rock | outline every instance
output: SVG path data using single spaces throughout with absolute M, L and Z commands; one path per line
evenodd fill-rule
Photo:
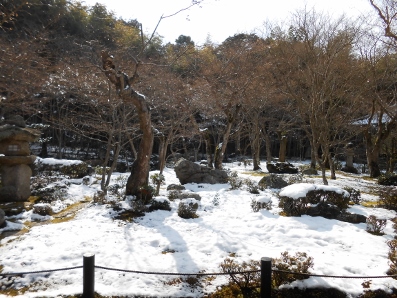
M 298 173 L 298 169 L 291 164 L 287 162 L 279 162 L 275 164 L 273 163 L 267 163 L 267 168 L 269 172 L 269 173 L 282 174 L 294 174 Z
M 258 183 L 258 185 L 261 189 L 270 188 L 280 189 L 288 185 L 288 183 L 283 179 L 281 175 L 271 174 L 270 175 L 264 176 Z
M 201 200 L 201 196 L 199 194 L 195 193 L 188 192 L 184 192 L 177 190 L 171 190 L 168 195 L 169 199 L 173 201 L 173 200 L 180 199 L 182 200 L 185 199 L 189 198 L 193 198 L 199 201 Z
M 336 219 L 341 213 L 340 209 L 335 206 L 322 202 L 321 202 L 317 204 L 317 205 L 309 207 L 306 212 L 306 215 L 315 216 L 320 216 L 329 219 Z
M 328 203 L 321 202 L 315 206 L 309 207 L 306 212 L 306 215 L 315 216 L 320 216 L 329 219 L 335 219 L 340 221 L 347 222 L 355 224 L 362 223 L 366 223 L 367 218 L 363 215 L 358 214 L 354 214 L 347 212 L 341 212 L 340 209 L 335 206 L 327 204 Z
M 304 170 L 303 169 L 302 174 L 307 175 L 319 175 L 317 170 L 313 168 L 309 168 Z
M 43 216 L 52 215 L 53 213 L 53 211 L 50 204 L 41 203 L 39 204 L 35 204 L 33 207 L 33 213 Z
M 5 213 L 1 208 L 0 210 L 0 228 L 2 228 L 6 226 Z
M 195 163 L 182 158 L 177 161 L 177 162 L 174 168 L 177 177 L 180 181 L 181 184 L 194 183 L 200 184 L 201 183 L 215 184 L 222 183 L 227 183 L 228 179 L 227 172 L 222 170 L 214 169 L 208 168 L 210 167 L 201 166 Z
M 182 192 L 177 195 L 177 199 L 187 199 L 191 198 L 197 200 L 197 201 L 201 201 L 201 197 L 200 195 L 196 193 L 186 192 Z
M 359 174 L 358 169 L 354 167 L 346 166 L 345 166 L 341 168 L 341 171 L 354 174 Z
M 366 223 L 367 219 L 366 216 L 358 214 L 354 214 L 347 212 L 343 212 L 335 219 L 337 219 L 341 221 L 347 222 L 355 224 L 362 223 Z
M 7 203 L 0 203 L 0 209 L 2 209 L 4 211 L 6 216 L 14 216 L 19 214 L 29 209 L 28 203 L 26 202 L 9 202 Z
M 181 190 L 179 191 L 185 190 L 185 187 L 182 185 L 175 184 L 171 184 L 167 186 L 167 191 L 174 190 Z

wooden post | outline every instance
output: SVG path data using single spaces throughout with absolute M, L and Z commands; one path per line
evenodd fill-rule
M 263 298 L 271 298 L 272 278 L 271 279 L 272 263 L 272 259 L 270 258 L 264 257 L 262 258 L 261 259 L 261 276 L 260 297 Z
M 95 255 L 93 254 L 88 254 L 83 256 L 83 293 L 82 297 L 85 298 L 94 298 L 95 286 Z

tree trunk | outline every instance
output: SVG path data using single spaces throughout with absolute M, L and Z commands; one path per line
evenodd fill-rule
M 253 164 L 253 169 L 254 171 L 262 169 L 260 167 L 260 131 L 257 120 L 259 119 L 256 119 L 255 124 L 252 129 L 252 139 L 251 144 Z
M 314 148 L 313 143 L 310 139 L 310 145 L 311 157 L 310 168 L 315 169 L 316 169 L 316 157 L 315 146 Z
M 259 137 L 257 137 L 253 145 L 252 152 L 253 150 L 253 169 L 254 171 L 262 169 L 260 167 L 260 144 Z
M 280 145 L 279 152 L 279 161 L 281 162 L 285 162 L 286 160 L 287 142 L 288 140 L 287 136 L 283 135 L 280 132 L 279 134 Z
M 236 156 L 240 156 L 241 154 L 241 133 L 239 129 L 237 132 L 236 138 L 235 149 Z
M 167 153 L 167 149 L 170 142 L 170 140 L 172 137 L 173 136 L 169 135 L 166 137 L 162 136 L 161 138 L 160 136 L 159 153 L 159 166 L 160 174 L 162 174 L 166 164 Z
M 106 152 L 104 161 L 102 165 L 102 174 L 101 185 L 101 189 L 105 194 L 105 195 L 107 194 L 107 190 L 106 179 L 107 167 L 110 157 L 110 152 L 112 147 L 111 143 L 112 135 L 111 137 L 112 132 L 109 132 L 109 135 L 106 148 Z
M 47 142 L 43 142 L 41 147 L 41 151 L 39 155 L 42 158 L 47 158 L 48 156 L 48 151 Z
M 212 152 L 212 147 L 213 147 L 211 143 L 211 139 L 208 131 L 204 131 L 203 135 L 205 143 L 206 150 L 207 162 L 207 166 L 211 168 L 213 168 L 213 164 L 214 162 Z
M 126 195 L 138 195 L 143 187 L 147 187 L 148 185 L 150 166 L 150 159 L 152 152 L 153 142 L 154 136 L 152 128 L 150 111 L 144 96 L 139 94 L 133 90 L 126 90 L 121 97 L 126 100 L 131 99 L 137 109 L 139 120 L 140 128 L 142 132 L 142 138 L 140 142 L 137 154 L 137 157 L 133 163 L 131 169 L 131 174 L 127 180 L 126 191 Z
M 268 133 L 266 132 L 262 133 L 264 134 L 266 150 L 266 157 L 267 163 L 271 163 L 272 161 L 271 143 L 271 139 Z
M 154 136 L 152 128 L 150 110 L 144 96 L 133 90 L 130 86 L 130 81 L 133 81 L 134 77 L 136 74 L 139 63 L 136 64 L 136 68 L 133 77 L 129 78 L 123 73 L 116 71 L 116 67 L 113 63 L 113 58 L 107 51 L 102 51 L 101 55 L 102 59 L 102 64 L 105 74 L 109 80 L 115 87 L 118 94 L 121 99 L 126 102 L 131 101 L 134 105 L 138 114 L 140 129 L 142 132 L 142 137 L 139 146 L 136 158 L 131 167 L 131 173 L 127 181 L 126 188 L 126 195 L 130 195 L 140 197 L 144 188 L 148 186 L 150 166 L 150 159 L 152 151 Z
M 224 158 L 224 155 L 226 151 L 227 145 L 230 135 L 232 126 L 242 106 L 239 103 L 235 105 L 233 113 L 229 114 L 228 117 L 228 121 L 226 130 L 223 136 L 223 139 L 221 145 L 219 144 L 216 148 L 214 163 L 215 169 L 222 169 L 222 162 Z
M 331 155 L 331 153 L 329 153 L 328 156 L 328 160 L 330 167 L 331 174 L 331 178 L 332 180 L 336 180 L 336 176 L 335 165 L 334 161 Z
M 107 195 L 107 190 L 110 183 L 111 178 L 112 174 L 116 168 L 117 164 L 117 162 L 121 149 L 121 145 L 119 141 L 116 145 L 116 150 L 114 151 L 113 160 L 111 165 L 108 171 L 106 171 L 106 167 L 105 165 L 102 177 L 102 181 L 104 181 L 105 179 L 105 173 L 106 175 L 106 180 L 104 184 L 102 189 Z M 102 186 L 102 182 L 101 183 L 101 188 Z
M 380 149 L 376 146 L 367 142 L 367 147 L 366 152 L 367 158 L 367 162 L 370 175 L 371 178 L 375 178 L 379 176 L 381 174 L 379 166 L 379 153 Z
M 319 150 L 319 146 L 314 140 L 313 142 L 313 150 L 315 157 L 315 159 L 320 166 L 321 168 L 322 177 L 323 183 L 324 185 L 328 185 L 328 182 L 326 176 L 326 162 L 328 157 L 324 152 L 321 159 L 318 152 Z M 312 138 L 314 139 L 314 137 Z M 325 156 L 325 160 L 324 158 Z
M 200 139 L 198 146 L 196 147 L 198 148 L 194 147 L 194 161 L 196 162 L 198 161 L 198 157 L 201 146 L 202 140 L 201 136 Z

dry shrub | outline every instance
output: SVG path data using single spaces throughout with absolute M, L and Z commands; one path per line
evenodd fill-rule
M 294 256 L 290 256 L 288 252 L 284 251 L 286 252 L 281 253 L 281 258 L 273 259 L 273 274 L 272 274 L 274 286 L 278 288 L 281 285 L 290 283 L 296 280 L 300 280 L 309 278 L 309 275 L 301 275 L 298 273 L 309 274 L 309 269 L 313 267 L 313 258 L 307 256 L 306 252 L 297 252 Z M 279 272 L 281 271 L 288 271 L 286 272 Z

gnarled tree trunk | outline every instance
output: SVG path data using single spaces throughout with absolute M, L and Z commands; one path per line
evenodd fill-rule
M 150 110 L 144 96 L 130 88 L 130 82 L 132 82 L 136 74 L 138 66 L 138 63 L 137 63 L 134 75 L 130 78 L 120 71 L 116 71 L 116 67 L 113 63 L 113 59 L 106 50 L 101 52 L 103 68 L 105 74 L 111 83 L 115 86 L 119 96 L 125 102 L 131 101 L 136 108 L 138 115 L 140 127 L 142 134 L 142 138 L 140 142 L 136 158 L 131 167 L 131 173 L 127 181 L 126 190 L 126 195 L 131 195 L 140 196 L 142 193 L 142 189 L 148 185 L 150 165 L 150 159 L 152 152 L 153 142 L 154 136 L 152 128 Z

